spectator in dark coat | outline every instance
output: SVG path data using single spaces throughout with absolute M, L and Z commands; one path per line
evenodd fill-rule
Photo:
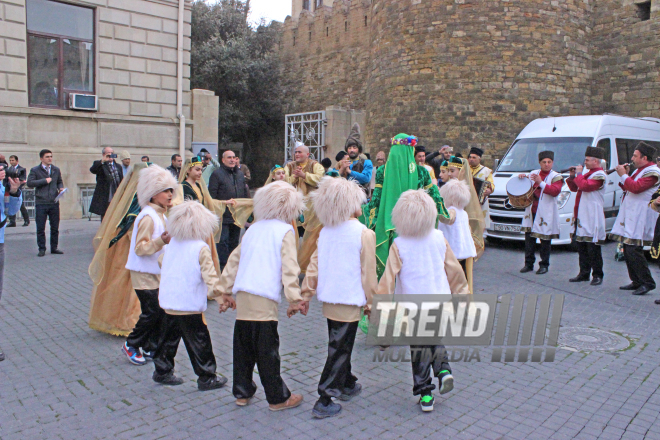
M 41 163 L 30 170 L 27 181 L 28 188 L 35 188 L 35 208 L 36 212 L 35 219 L 37 230 L 37 240 L 39 251 L 38 256 L 43 257 L 46 251 L 45 230 L 46 219 L 50 224 L 50 245 L 52 254 L 64 254 L 58 247 L 60 213 L 58 196 L 64 189 L 62 177 L 60 169 L 52 164 L 53 159 L 53 155 L 50 150 L 44 149 L 39 152 Z
M 90 169 L 91 173 L 96 175 L 96 186 L 90 206 L 90 212 L 99 215 L 103 218 L 112 199 L 123 178 L 123 172 L 122 167 L 118 165 L 113 157 L 115 153 L 111 147 L 105 147 L 102 151 L 102 159 L 94 161 Z
M 171 165 L 166 168 L 172 175 L 174 178 L 178 180 L 179 176 L 182 166 L 182 158 L 179 154 L 175 154 L 171 156 Z
M 249 198 L 249 193 L 246 185 L 245 178 L 241 170 L 236 167 L 236 157 L 233 151 L 229 150 L 223 153 L 221 166 L 213 172 L 210 178 L 208 187 L 209 193 L 213 199 L 224 201 L 230 201 L 236 198 Z M 217 245 L 218 256 L 221 269 L 226 265 L 229 256 L 238 245 L 240 236 L 240 228 L 234 224 L 234 220 L 230 211 L 227 208 L 222 219 L 222 229 L 220 242 Z
M 18 157 L 15 155 L 11 155 L 9 160 L 10 162 L 10 170 L 14 171 L 18 174 L 18 178 L 20 183 L 20 189 L 22 190 L 26 184 L 27 178 L 27 172 L 26 168 L 19 165 L 18 161 Z M 27 226 L 30 224 L 29 215 L 24 203 L 21 204 L 20 211 L 24 221 L 23 226 Z M 7 227 L 16 227 L 16 215 L 8 216 L 10 221 Z

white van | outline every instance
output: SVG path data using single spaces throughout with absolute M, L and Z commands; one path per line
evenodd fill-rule
M 597 146 L 606 149 L 606 171 L 612 169 L 618 164 L 630 163 L 635 145 L 642 140 L 657 148 L 660 156 L 660 119 L 652 118 L 636 118 L 607 114 L 600 116 L 573 116 L 537 119 L 528 124 L 518 136 L 499 163 L 494 174 L 495 191 L 489 198 L 489 224 L 487 228 L 487 237 L 517 240 L 524 240 L 524 233 L 520 231 L 525 210 L 512 207 L 509 203 L 506 188 L 507 182 L 522 173 L 526 173 L 539 168 L 538 153 L 547 150 L 554 151 L 555 157 L 553 169 L 558 172 L 565 171 L 570 167 L 583 163 L 586 146 Z M 562 191 L 557 198 L 560 221 L 560 239 L 552 239 L 552 244 L 570 244 L 571 222 L 573 214 L 576 193 L 571 193 L 565 183 Z M 607 230 L 611 230 L 619 210 L 623 192 L 619 185 L 619 175 L 615 172 L 608 176 L 606 184 L 605 202 L 604 206 Z M 563 177 L 568 178 L 568 172 Z

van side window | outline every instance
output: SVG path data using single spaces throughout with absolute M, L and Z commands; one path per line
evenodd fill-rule
M 619 164 L 623 164 L 630 163 L 635 147 L 642 139 L 618 139 L 617 137 L 616 141 Z M 660 155 L 660 142 L 654 141 L 643 140 L 646 143 L 654 147 L 658 151 L 658 155 Z M 658 158 L 653 158 L 650 160 L 654 161 Z
M 609 138 L 605 138 L 598 141 L 597 147 L 604 149 L 606 153 L 605 156 L 606 161 L 607 165 L 606 165 L 605 169 L 609 169 L 610 168 L 611 158 L 611 142 Z

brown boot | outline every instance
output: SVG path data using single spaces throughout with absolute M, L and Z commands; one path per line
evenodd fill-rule
M 302 395 L 295 394 L 291 394 L 290 398 L 286 401 L 280 404 L 269 405 L 269 409 L 272 411 L 279 411 L 294 408 L 298 406 L 302 403 L 303 399 Z

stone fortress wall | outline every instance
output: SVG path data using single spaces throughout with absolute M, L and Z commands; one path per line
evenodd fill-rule
M 447 143 L 460 150 L 474 145 L 486 149 L 486 161 L 502 155 L 520 130 L 530 121 L 538 117 L 590 114 L 609 112 L 633 116 L 658 116 L 660 85 L 658 74 L 660 63 L 660 0 L 512 0 L 334 0 L 331 6 L 321 6 L 313 12 L 302 10 L 297 18 L 288 17 L 285 21 L 280 45 L 289 113 L 319 110 L 331 105 L 366 111 L 366 125 L 363 129 L 368 150 L 388 149 L 390 137 L 401 131 L 418 135 L 422 143 L 435 148 Z

